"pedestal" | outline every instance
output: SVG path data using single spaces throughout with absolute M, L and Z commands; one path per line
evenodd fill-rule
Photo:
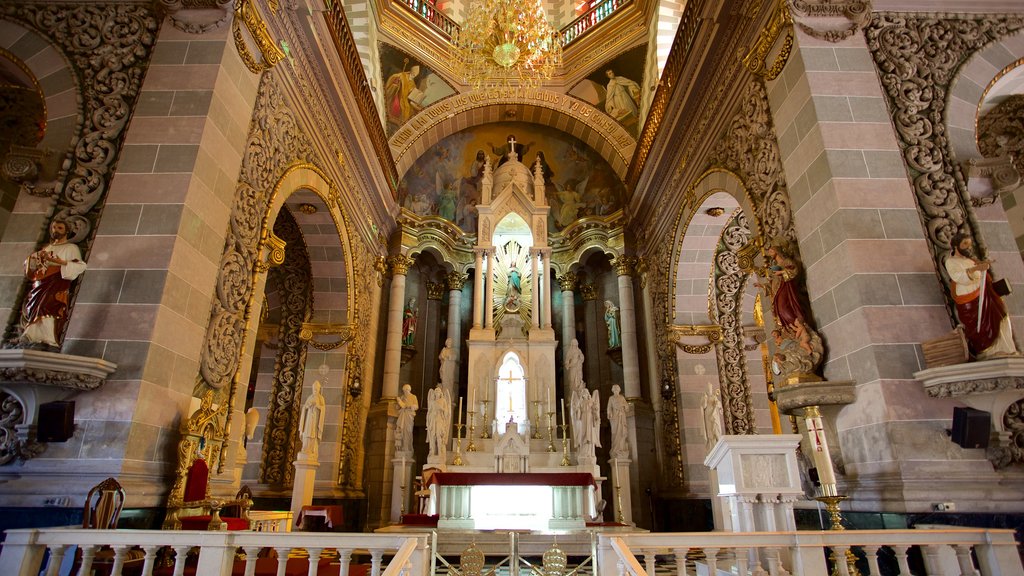
M 315 482 L 315 475 L 320 463 L 317 459 L 304 452 L 300 452 L 297 459 L 294 463 L 295 471 L 291 504 L 292 518 L 299 518 L 303 506 L 312 505 Z
M 614 458 L 609 460 L 613 485 L 614 508 L 615 512 L 614 521 L 631 526 L 635 525 L 632 518 L 631 485 L 631 466 L 632 460 L 624 458 Z
M 392 461 L 393 469 L 393 476 L 391 496 L 391 523 L 397 523 L 401 522 L 401 515 L 410 511 L 407 504 L 409 495 L 416 490 L 413 484 L 413 469 L 415 463 L 412 452 L 399 452 Z

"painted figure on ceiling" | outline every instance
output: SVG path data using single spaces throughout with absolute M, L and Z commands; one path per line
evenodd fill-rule
M 422 108 L 423 93 L 418 88 L 416 82 L 420 69 L 419 65 L 414 65 L 407 71 L 404 67 L 408 65 L 408 58 L 406 58 L 401 71 L 391 75 L 385 85 L 385 92 L 386 114 L 387 120 L 392 129 L 396 129 L 402 125 Z

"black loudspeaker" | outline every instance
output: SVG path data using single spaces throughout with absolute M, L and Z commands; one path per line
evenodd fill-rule
M 951 440 L 963 448 L 988 448 L 991 426 L 991 413 L 967 407 L 954 407 Z
M 37 439 L 41 442 L 64 442 L 72 437 L 74 430 L 74 423 L 75 401 L 55 401 L 39 405 L 37 425 Z

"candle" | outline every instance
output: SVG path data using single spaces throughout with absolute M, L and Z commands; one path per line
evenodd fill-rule
M 565 405 L 564 398 L 562 398 L 561 400 L 561 404 L 562 424 L 564 425 L 566 424 Z
M 475 387 L 471 387 L 469 391 L 469 402 L 467 408 L 473 407 L 473 403 L 475 396 Z
M 460 395 L 459 399 L 458 410 L 458 422 L 457 431 L 460 427 L 461 429 L 462 421 L 462 407 L 463 399 Z
M 828 485 L 834 485 L 837 483 L 823 426 L 822 418 L 816 415 L 805 419 L 805 422 L 813 449 L 813 459 L 819 475 L 819 481 L 823 486 Z
M 552 385 L 548 384 L 546 392 L 547 404 L 547 412 L 549 413 L 551 412 L 552 400 L 551 386 Z

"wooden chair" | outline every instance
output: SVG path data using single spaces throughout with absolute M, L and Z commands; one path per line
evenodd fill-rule
M 426 514 L 429 512 L 430 486 L 434 474 L 441 471 L 439 468 L 430 467 L 424 469 L 417 489 L 414 494 L 418 500 L 418 512 L 421 514 Z
M 83 528 L 90 529 L 115 529 L 124 506 L 125 492 L 117 480 L 111 477 L 103 481 L 89 491 L 85 504 L 83 514 Z
M 248 512 L 252 505 L 251 492 L 247 487 L 243 487 L 234 499 L 222 500 L 211 496 L 210 476 L 219 466 L 226 437 L 224 419 L 225 406 L 213 408 L 213 391 L 208 391 L 203 397 L 199 408 L 181 424 L 182 437 L 178 445 L 179 460 L 174 482 L 167 503 L 167 517 L 162 528 L 172 530 L 189 529 L 212 530 L 247 530 L 251 527 Z M 221 516 L 224 507 L 236 508 L 238 516 Z

